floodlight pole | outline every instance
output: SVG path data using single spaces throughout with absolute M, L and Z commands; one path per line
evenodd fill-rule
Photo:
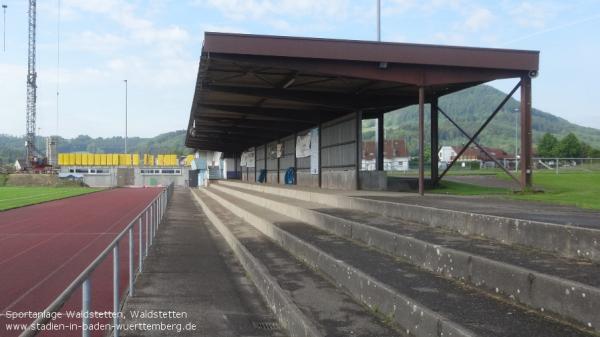
M 124 149 L 124 153 L 127 154 L 128 152 L 127 144 L 128 124 L 128 80 L 126 79 L 124 80 L 125 86 L 125 136 Z
M 6 44 L 6 12 L 7 6 L 6 4 L 2 4 L 3 12 L 3 52 L 7 51 L 6 50 L 5 46 Z
M 377 0 L 377 41 L 380 42 L 381 40 L 381 0 Z

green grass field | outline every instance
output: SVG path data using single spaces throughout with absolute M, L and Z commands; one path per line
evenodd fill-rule
M 100 189 L 77 187 L 0 187 L 0 211 L 23 206 L 74 196 L 86 194 L 98 191 Z
M 568 205 L 591 209 L 596 209 L 600 210 L 600 171 L 591 172 L 579 171 L 563 172 L 557 175 L 553 172 L 541 171 L 535 171 L 533 177 L 533 182 L 535 186 L 543 189 L 543 193 L 525 192 L 527 193 L 514 193 L 508 190 L 499 188 L 490 188 L 467 184 L 445 181 L 440 187 L 430 191 L 434 193 L 441 193 L 461 195 L 485 195 L 520 200 L 538 201 L 564 205 Z M 510 179 L 502 174 L 497 174 L 500 179 Z

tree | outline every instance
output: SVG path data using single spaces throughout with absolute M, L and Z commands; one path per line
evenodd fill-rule
M 584 142 L 581 142 L 581 156 L 587 158 L 595 158 L 600 157 L 600 149 L 597 149 Z
M 559 142 L 557 138 L 551 134 L 547 132 L 543 136 L 538 146 L 538 155 L 542 157 L 552 157 L 556 156 L 557 146 Z
M 566 136 L 558 143 L 556 155 L 560 157 L 567 158 L 576 158 L 582 156 L 582 149 L 581 144 L 578 139 L 573 133 L 570 133 Z

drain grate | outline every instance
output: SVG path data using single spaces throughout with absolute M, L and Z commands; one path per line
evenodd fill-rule
M 254 328 L 264 330 L 270 331 L 277 330 L 279 329 L 279 325 L 277 321 L 252 321 L 252 324 Z

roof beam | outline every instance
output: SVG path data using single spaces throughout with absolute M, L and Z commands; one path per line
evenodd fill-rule
M 205 109 L 242 114 L 251 116 L 268 117 L 278 118 L 283 120 L 304 122 L 311 123 L 318 123 L 322 116 L 325 119 L 341 116 L 341 113 L 319 109 L 312 110 L 304 109 L 282 109 L 276 108 L 254 107 L 217 104 L 201 104 L 198 106 L 203 110 Z M 201 119 L 202 113 L 200 113 L 199 118 Z
M 228 128 L 233 127 L 244 128 L 265 129 L 288 131 L 292 132 L 298 128 L 307 128 L 315 125 L 312 123 L 285 122 L 277 121 L 265 121 L 241 119 L 237 120 L 224 120 L 221 118 L 211 118 L 205 117 L 199 120 L 196 120 L 196 127 L 202 126 L 211 127 L 221 127 Z
M 269 99 L 275 99 L 292 101 L 314 105 L 346 110 L 351 111 L 356 108 L 346 100 L 342 100 L 341 97 L 333 98 L 333 96 L 342 96 L 335 93 L 329 93 L 302 91 L 294 91 L 278 88 L 257 88 L 216 85 L 208 84 L 205 88 L 209 91 L 243 95 Z
M 205 89 L 209 91 L 243 95 L 271 99 L 275 99 L 291 101 L 344 110 L 350 112 L 359 109 L 379 109 L 401 105 L 408 100 L 416 102 L 415 97 L 409 96 L 378 96 L 374 95 L 366 96 L 350 96 L 344 93 L 289 90 L 273 88 L 242 87 L 207 84 Z

